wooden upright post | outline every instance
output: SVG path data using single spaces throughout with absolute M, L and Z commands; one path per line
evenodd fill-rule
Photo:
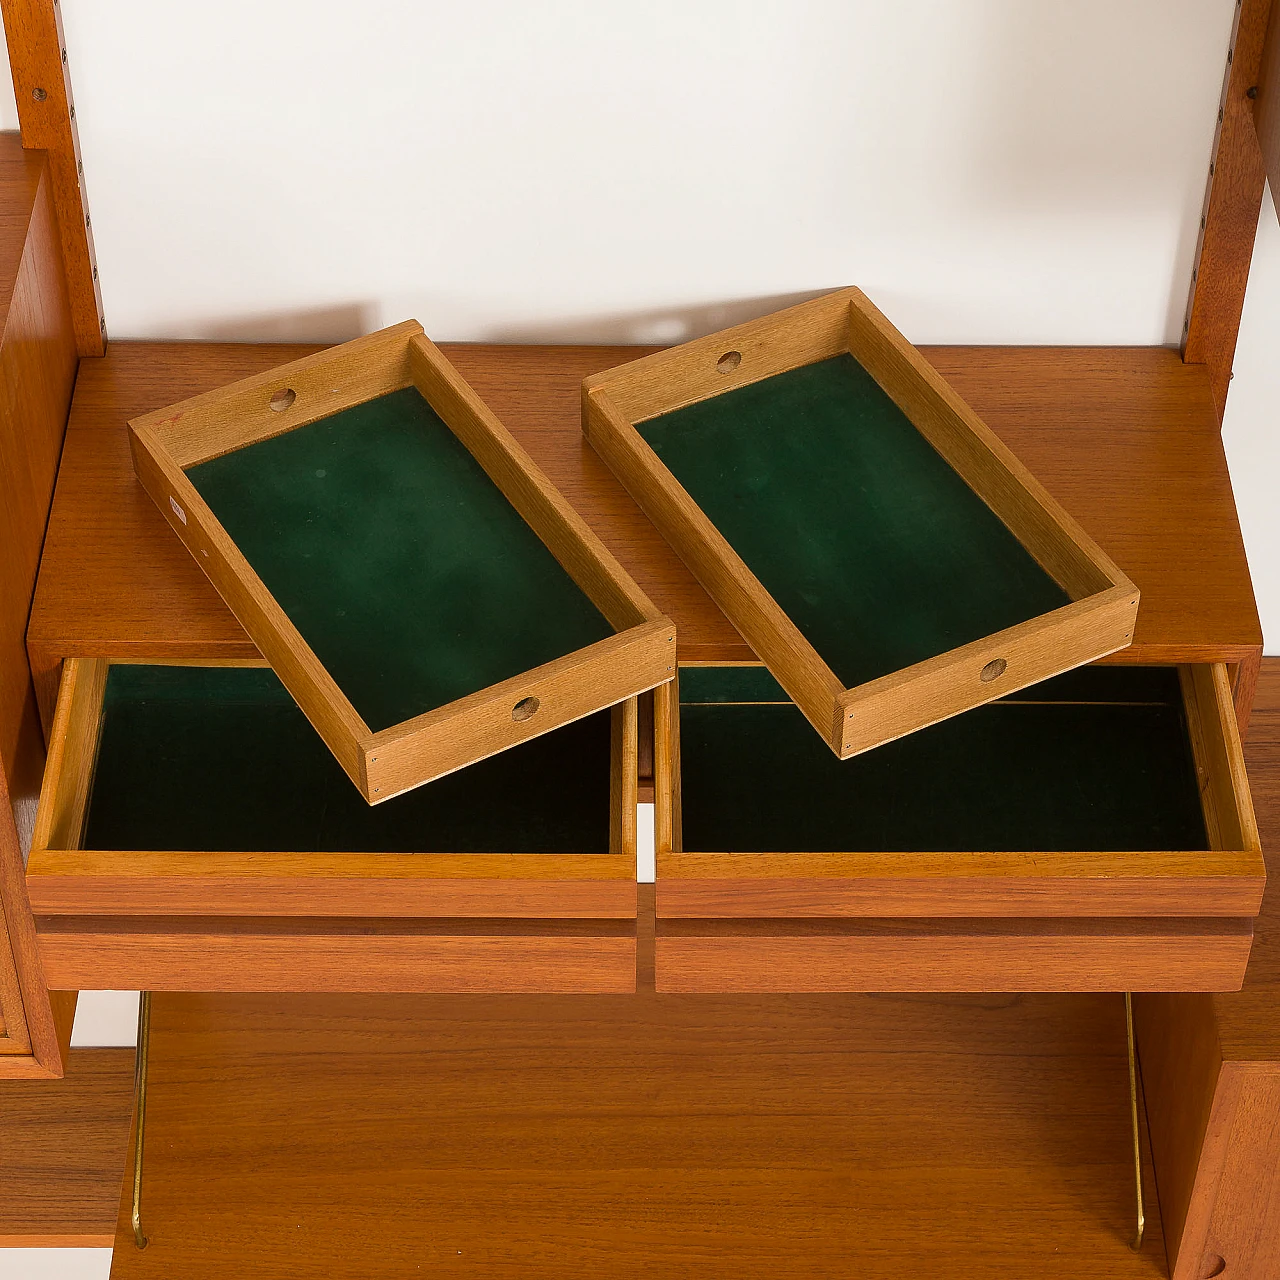
M 91 226 L 83 182 L 83 171 L 62 24 L 57 0 L 0 0 L 24 148 L 47 151 L 78 354 L 82 356 L 101 356 L 105 351 L 106 333 Z

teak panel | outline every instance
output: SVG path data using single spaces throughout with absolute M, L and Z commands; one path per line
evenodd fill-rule
M 1187 361 L 1205 366 L 1219 422 L 1225 409 L 1266 176 L 1254 112 L 1264 46 L 1272 0 L 1238 0 L 1225 61 L 1223 86 L 1191 283 L 1191 290 L 1183 333 L 1183 354 Z
M 134 1051 L 130 1048 L 90 1049 L 72 1049 L 66 1077 L 60 1081 L 0 1082 L 0 1248 L 111 1248 L 133 1103 Z
M 1136 587 L 942 378 L 857 289 L 845 289 L 589 378 L 583 384 L 583 433 L 836 754 L 843 759 L 1130 645 L 1140 596 Z M 909 657 L 896 669 L 848 687 L 808 634 L 781 606 L 723 531 L 704 513 L 637 427 L 670 412 L 735 392 L 845 353 L 851 354 L 923 438 L 1060 588 L 1069 603 L 1012 624 L 919 660 Z
M 46 151 L 56 208 L 61 260 L 65 268 L 76 347 L 80 355 L 101 357 L 107 341 L 91 224 L 84 187 L 79 141 L 60 11 L 56 0 L 3 0 L 3 18 L 23 147 Z
M 1135 996 L 1135 1019 L 1161 1205 L 1167 1223 L 1169 1256 L 1174 1280 L 1197 1280 L 1216 1273 L 1262 1280 L 1280 1271 L 1280 970 L 1280 906 L 1274 888 L 1264 898 L 1244 985 L 1237 994 Z M 1280 659 L 1264 659 L 1245 751 L 1264 849 L 1273 849 L 1280 838 Z
M 1140 990 L 1218 991 L 1239 989 L 1253 935 L 1250 922 L 1233 920 L 1052 920 L 1002 921 L 659 921 L 656 954 L 657 990 L 665 992 L 710 993 L 791 992 L 995 992 L 1008 991 L 1083 992 L 1112 990 L 1127 983 Z
M 628 992 L 634 990 L 636 970 L 635 926 L 631 921 L 361 920 L 326 921 L 274 918 L 94 918 L 36 917 L 41 958 L 50 983 L 65 988 L 172 991 L 524 993 Z
M 60 1075 L 75 996 L 49 994 L 36 950 L 34 926 L 23 883 L 23 844 L 30 839 L 44 758 L 44 746 L 25 645 L 25 634 L 77 365 L 76 347 L 58 238 L 49 165 L 45 157 L 23 151 L 15 134 L 0 135 L 0 381 L 5 393 L 0 399 L 0 1022 L 0 1077 Z
M 252 637 L 368 802 L 377 803 L 654 686 L 674 670 L 674 632 L 572 509 L 554 490 L 522 449 L 411 320 L 396 326 L 130 421 L 135 470 L 160 511 Z M 597 605 L 616 634 L 389 726 L 372 729 L 217 518 L 187 469 L 297 430 L 388 393 L 415 386 L 582 592 Z M 512 708 L 531 698 L 535 715 L 518 717 Z
M 318 998 L 158 995 L 154 1002 L 143 1219 L 150 1245 L 133 1247 L 127 1194 L 113 1267 L 119 1280 L 225 1275 L 361 1277 L 435 1268 L 462 1277 L 669 1276 L 787 1280 L 837 1276 L 1028 1280 L 1162 1276 L 1159 1212 L 1147 1162 L 1147 1237 L 1140 1254 L 1131 1253 L 1133 1191 L 1122 1000 L 1117 996 L 862 997 L 658 996 L 644 983 L 636 994 L 619 997 Z
M 43 157 L 22 152 L 14 135 L 0 135 L 0 382 L 6 390 L 0 405 L 0 483 L 5 499 L 0 505 L 0 571 L 0 756 L 13 802 L 28 836 L 43 760 L 43 744 L 26 654 L 25 635 L 77 366 L 77 359 L 59 253 L 48 169 Z
M 1143 594 L 1132 645 L 1112 660 L 1138 663 L 1257 662 L 1261 633 L 1206 369 L 1162 348 L 925 348 L 922 353 L 1075 519 L 1139 584 Z M 66 655 L 153 659 L 254 658 L 256 648 L 163 521 L 132 473 L 126 430 L 127 419 L 301 357 L 315 348 L 278 345 L 114 342 L 103 359 L 86 363 L 79 379 L 27 644 L 46 728 L 52 724 L 59 666 Z M 682 661 L 757 661 L 755 656 L 581 436 L 581 380 L 636 356 L 638 348 L 463 346 L 445 347 L 448 358 L 676 629 Z

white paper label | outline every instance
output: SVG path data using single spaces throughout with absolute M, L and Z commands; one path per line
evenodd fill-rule
M 185 525 L 187 524 L 187 517 L 185 511 L 178 503 L 175 498 L 171 496 L 169 500 L 170 505 L 173 511 L 180 521 Z

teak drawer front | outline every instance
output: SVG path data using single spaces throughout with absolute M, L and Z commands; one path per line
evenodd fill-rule
M 1225 667 L 1089 667 L 841 764 L 814 745 L 796 710 L 763 668 L 681 668 L 681 682 L 660 690 L 655 702 L 658 976 L 661 989 L 716 990 L 720 977 L 734 990 L 1235 989 L 1242 981 L 1265 875 Z
M 858 289 L 847 289 L 588 378 L 582 387 L 585 436 L 837 756 L 842 760 L 1130 645 L 1139 598 L 1138 590 Z
M 48 981 L 58 987 L 187 991 L 506 993 L 628 993 L 636 985 L 636 943 L 634 921 L 557 922 L 461 921 L 341 921 L 326 930 L 313 920 L 69 919 L 36 917 L 41 953 Z
M 634 963 L 637 710 L 634 698 L 380 806 L 365 806 L 270 669 L 264 666 L 150 667 L 76 659 L 67 661 L 26 880 L 49 972 L 81 974 L 71 987 L 113 985 L 140 966 L 151 975 L 141 986 L 189 990 L 200 954 L 209 966 L 203 989 L 325 989 L 347 967 L 340 990 L 470 990 L 456 975 L 474 964 L 480 989 L 502 989 L 494 974 L 505 966 L 515 990 L 576 989 L 578 961 L 555 978 L 564 956 L 597 956 L 606 984 L 625 951 Z
M 1219 991 L 1240 988 L 1253 936 L 1248 921 L 1132 921 L 1055 919 L 1015 921 L 880 921 L 834 923 L 766 921 L 660 921 L 656 943 L 656 989 L 669 992 L 943 992 L 1144 990 Z
M 669 678 L 674 668 L 675 631 L 414 322 L 405 323 L 130 421 L 134 468 L 144 487 L 367 801 L 372 805 L 632 697 Z

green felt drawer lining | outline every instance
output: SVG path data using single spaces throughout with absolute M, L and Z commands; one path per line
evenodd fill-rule
M 373 808 L 363 800 L 271 669 L 114 665 L 107 678 L 99 749 L 81 844 L 85 849 L 310 852 L 609 853 L 612 713 L 605 710 L 522 744 Z
M 1061 607 L 1070 598 L 918 431 L 853 356 L 845 354 L 770 377 L 651 419 L 637 430 L 845 686 L 851 688 Z
M 1116 667 L 1082 668 L 842 762 L 832 755 L 795 706 L 773 699 L 769 685 L 756 675 L 754 688 L 743 680 L 754 668 L 683 668 L 680 677 L 682 847 L 691 852 L 1024 851 L 1198 850 L 1209 846 L 1176 668 Z M 743 698 L 752 691 L 766 702 Z
M 186 474 L 281 607 L 371 730 L 377 732 L 614 635 L 609 624 L 416 388 L 409 387 L 190 468 Z

